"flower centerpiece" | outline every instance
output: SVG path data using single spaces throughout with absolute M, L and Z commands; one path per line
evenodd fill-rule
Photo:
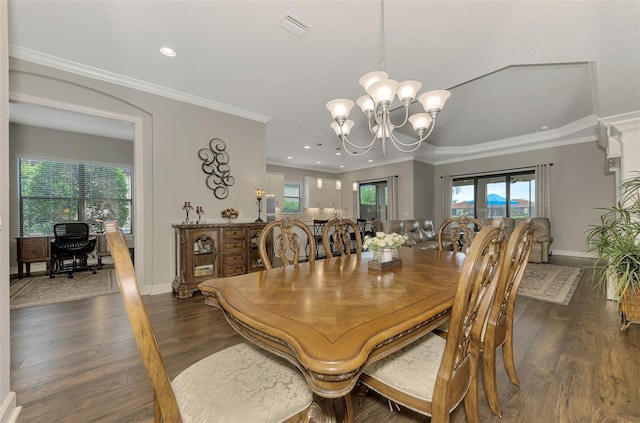
M 374 260 L 380 262 L 385 262 L 394 260 L 398 258 L 398 252 L 397 248 L 405 243 L 407 236 L 394 233 L 377 232 L 374 237 L 366 236 L 363 245 L 363 249 L 367 250 L 371 249 L 374 254 Z

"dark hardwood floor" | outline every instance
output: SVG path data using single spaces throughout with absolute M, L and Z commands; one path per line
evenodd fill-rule
M 627 333 L 620 333 L 616 304 L 604 300 L 598 292 L 593 291 L 588 270 L 568 306 L 563 306 L 521 297 L 517 301 L 515 321 L 515 354 L 521 387 L 511 386 L 499 356 L 497 377 L 504 416 L 500 419 L 492 414 L 481 391 L 481 417 L 484 422 L 640 422 L 640 326 L 633 324 Z M 137 351 L 120 297 L 116 294 L 63 303 L 11 311 L 11 389 L 17 393 L 17 403 L 23 407 L 19 423 L 52 422 L 153 422 L 152 391 Z M 243 340 L 229 326 L 218 309 L 205 305 L 200 294 L 188 300 L 176 300 L 169 293 L 145 298 L 169 374 L 173 378 L 183 369 L 205 356 Z M 371 393 L 355 399 L 356 422 L 414 422 L 430 420 L 406 410 L 390 412 L 386 400 Z M 591 262 L 583 259 L 552 257 L 556 264 L 584 266 Z M 451 422 L 466 422 L 463 405 L 452 413 Z

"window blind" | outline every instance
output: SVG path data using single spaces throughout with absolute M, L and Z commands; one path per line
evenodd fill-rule
M 132 233 L 132 169 L 128 167 L 109 166 L 26 158 L 18 158 L 19 190 L 20 235 L 52 234 L 54 223 L 73 221 L 87 222 L 93 232 L 102 231 L 102 220 L 117 220 L 125 233 Z

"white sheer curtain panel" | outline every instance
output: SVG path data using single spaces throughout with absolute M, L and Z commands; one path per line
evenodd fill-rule
M 387 214 L 388 212 L 387 220 L 393 220 L 398 218 L 397 203 L 398 205 L 398 176 L 396 175 L 394 176 L 390 176 L 387 178 L 388 200 L 388 205 Z
M 452 190 L 452 177 L 449 175 L 443 175 L 442 178 L 443 200 L 443 221 L 451 217 L 451 212 Z
M 535 192 L 536 212 L 536 217 L 546 217 L 551 219 L 551 204 L 550 183 L 551 179 L 550 176 L 551 164 L 541 164 L 535 166 L 535 178 L 536 188 Z

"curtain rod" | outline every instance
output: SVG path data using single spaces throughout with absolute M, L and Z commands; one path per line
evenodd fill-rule
M 503 169 L 499 171 L 489 171 L 485 172 L 468 174 L 452 175 L 451 176 L 456 178 L 473 177 L 489 175 L 500 175 L 511 171 L 534 170 L 536 165 L 531 166 L 516 168 Z M 549 163 L 547 164 L 541 164 L 544 165 L 553 166 L 553 163 Z M 441 180 L 444 176 L 440 176 Z

